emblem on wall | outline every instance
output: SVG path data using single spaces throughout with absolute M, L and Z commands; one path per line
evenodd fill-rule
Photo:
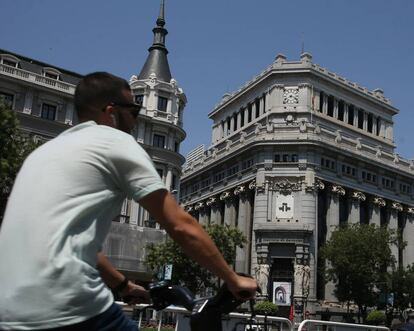
M 294 200 L 294 199 L 293 195 L 276 194 L 276 218 L 293 218 Z

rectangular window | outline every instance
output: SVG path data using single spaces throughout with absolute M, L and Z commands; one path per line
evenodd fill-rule
M 0 98 L 2 98 L 4 103 L 7 108 L 12 109 L 13 109 L 13 107 L 14 95 L 2 92 L 0 92 Z
M 281 159 L 279 154 L 276 154 L 274 157 L 274 162 L 281 162 L 280 159 Z
M 263 111 L 265 114 L 266 110 L 266 96 L 264 93 L 262 97 L 263 99 Z
M 168 99 L 164 97 L 159 96 L 158 99 L 158 110 L 161 111 L 165 111 L 163 112 L 167 111 L 167 109 Z
M 291 159 L 292 162 L 298 162 L 298 155 L 296 154 L 292 154 Z
M 174 190 L 177 188 L 177 179 L 176 175 L 173 174 L 172 177 L 171 189 Z
M 140 104 L 142 105 L 143 103 L 144 97 L 145 96 L 141 94 L 139 95 L 135 95 L 135 102 Z
M 289 154 L 283 154 L 283 162 L 289 162 Z
M 344 121 L 344 103 L 341 99 L 338 103 L 338 118 L 340 121 Z
M 361 109 L 359 109 L 358 112 L 358 127 L 359 129 L 363 129 L 364 119 L 364 111 Z
M 329 96 L 328 99 L 327 115 L 331 117 L 335 116 L 334 115 L 334 98 L 333 96 Z
M 244 109 L 240 109 L 241 121 L 241 127 L 245 126 L 244 125 Z
M 249 124 L 252 120 L 252 106 L 249 102 L 248 107 L 248 122 Z
M 318 108 L 319 112 L 323 113 L 321 112 L 323 112 L 324 98 L 324 93 L 322 92 L 320 92 L 319 97 L 320 101 L 319 99 L 319 110 Z
M 255 100 L 256 114 L 256 118 L 258 118 L 260 114 L 260 103 L 259 99 L 257 99 Z
M 373 131 L 373 116 L 370 112 L 367 117 L 367 128 L 368 132 L 372 133 Z
M 6 59 L 3 59 L 3 64 L 9 66 L 17 68 L 17 62 Z
M 153 146 L 161 148 L 165 148 L 165 136 L 157 134 L 154 134 L 153 139 Z
M 354 107 L 353 105 L 349 105 L 348 108 L 348 124 L 353 125 L 354 121 Z
M 58 79 L 58 75 L 56 74 L 51 73 L 49 72 L 45 72 L 45 77 L 57 80 Z
M 41 118 L 49 120 L 55 120 L 56 116 L 56 112 L 57 108 L 55 105 L 52 105 L 45 103 L 42 104 Z
M 179 143 L 178 142 L 174 142 L 174 150 L 177 154 L 179 151 Z

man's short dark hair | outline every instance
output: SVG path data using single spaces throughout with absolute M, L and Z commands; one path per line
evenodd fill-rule
M 74 102 L 79 118 L 84 117 L 94 108 L 103 107 L 112 102 L 122 102 L 125 98 L 122 93 L 125 90 L 130 90 L 130 87 L 127 81 L 123 79 L 106 72 L 94 72 L 83 77 L 83 78 L 78 84 L 75 91 Z

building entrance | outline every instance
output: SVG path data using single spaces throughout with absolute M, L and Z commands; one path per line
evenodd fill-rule
M 273 258 L 272 261 L 271 275 L 269 285 L 269 300 L 278 305 L 279 309 L 277 314 L 284 317 L 288 317 L 291 304 L 293 299 L 294 279 L 294 258 Z

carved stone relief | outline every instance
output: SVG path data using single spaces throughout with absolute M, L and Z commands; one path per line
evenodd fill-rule
M 341 186 L 337 185 L 333 185 L 331 189 L 331 192 L 340 196 L 344 196 L 346 192 L 344 188 Z
M 374 197 L 373 200 L 373 204 L 379 207 L 384 207 L 386 206 L 386 202 L 383 198 L 379 197 Z
M 359 191 L 354 191 L 352 194 L 352 199 L 353 199 L 359 202 L 362 202 L 366 200 L 366 196 L 363 193 Z

